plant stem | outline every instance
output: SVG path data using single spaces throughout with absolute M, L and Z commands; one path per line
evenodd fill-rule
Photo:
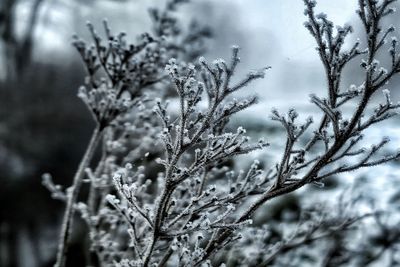
M 65 264 L 66 256 L 68 248 L 68 243 L 71 232 L 73 220 L 74 210 L 74 205 L 78 197 L 79 192 L 83 177 L 84 177 L 85 170 L 89 165 L 97 146 L 102 135 L 102 131 L 98 125 L 93 131 L 92 136 L 85 153 L 75 174 L 72 186 L 67 190 L 67 203 L 62 224 L 59 243 L 58 245 L 57 260 L 54 266 L 57 267 L 63 267 Z

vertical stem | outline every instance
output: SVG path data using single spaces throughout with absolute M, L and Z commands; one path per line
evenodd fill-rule
M 176 153 L 174 157 L 169 164 L 166 170 L 165 182 L 165 186 L 162 193 L 158 204 L 156 210 L 156 214 L 154 220 L 154 226 L 152 236 L 149 244 L 144 255 L 143 267 L 147 267 L 149 265 L 150 261 L 155 245 L 158 240 L 160 232 L 163 222 L 165 214 L 165 211 L 171 196 L 176 188 L 176 184 L 171 184 L 171 177 L 173 173 L 173 168 L 170 166 L 175 166 L 179 160 L 180 157 L 184 151 L 182 148 L 177 148 L 180 149 Z
M 54 266 L 57 267 L 63 267 L 65 264 L 66 256 L 68 248 L 68 243 L 71 231 L 72 224 L 73 220 L 74 209 L 74 205 L 77 199 L 84 174 L 85 170 L 89 165 L 95 151 L 98 143 L 101 138 L 102 134 L 102 130 L 98 126 L 93 130 L 92 136 L 85 153 L 83 157 L 75 174 L 72 186 L 67 190 L 67 203 L 62 224 L 59 243 L 58 245 L 57 260 Z
M 164 217 L 165 210 L 170 198 L 173 191 L 173 190 L 167 183 L 162 194 L 160 198 L 160 201 L 156 212 L 156 216 L 154 222 L 154 226 L 152 236 L 150 243 L 147 248 L 145 253 L 143 263 L 143 267 L 147 267 L 149 265 L 152 254 L 155 246 L 160 234 L 160 229 L 162 225 Z
M 93 184 L 91 181 L 90 185 L 88 198 L 87 202 L 88 204 L 88 209 L 91 215 L 95 215 L 98 205 L 98 201 L 97 201 L 99 193 L 97 188 Z M 94 173 L 94 177 L 96 178 L 100 177 L 101 174 L 105 166 L 105 163 L 107 156 L 105 149 L 103 149 L 102 155 Z

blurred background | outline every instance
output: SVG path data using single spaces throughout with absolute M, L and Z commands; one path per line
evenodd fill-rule
M 86 20 L 99 27 L 103 18 L 107 18 L 113 30 L 126 32 L 130 40 L 138 34 L 150 30 L 150 20 L 147 14 L 148 7 L 166 4 L 164 0 L 0 0 L 0 266 L 53 266 L 59 229 L 64 205 L 52 199 L 41 183 L 41 174 L 50 172 L 57 183 L 69 186 L 93 126 L 89 113 L 76 96 L 77 89 L 83 82 L 85 74 L 77 52 L 71 45 L 71 36 L 75 34 L 89 41 Z M 318 59 L 313 40 L 304 27 L 303 2 L 299 0 L 218 0 L 195 0 L 182 8 L 179 15 L 184 20 L 195 18 L 214 31 L 205 57 L 209 59 L 229 57 L 231 45 L 236 44 L 242 48 L 241 54 L 242 62 L 237 78 L 249 69 L 272 66 L 265 79 L 257 82 L 248 91 L 259 95 L 261 100 L 257 106 L 239 116 L 234 123 L 240 124 L 246 119 L 245 127 L 262 132 L 269 125 L 268 116 L 271 108 L 276 107 L 283 111 L 295 106 L 302 114 L 312 114 L 308 100 L 309 93 L 324 93 L 324 71 Z M 355 25 L 355 34 L 349 38 L 355 40 L 359 34 L 359 23 L 355 14 L 356 0 L 319 0 L 318 10 L 324 10 L 336 24 L 350 23 Z M 373 192 L 378 193 L 400 175 L 397 165 L 376 168 L 367 175 L 364 171 L 342 177 L 346 186 L 356 176 L 372 177 L 375 181 Z M 369 133 L 372 141 L 386 134 L 392 137 L 392 148 L 400 147 L 398 121 L 392 120 L 381 127 L 377 127 Z M 356 83 L 361 78 L 356 64 L 348 67 L 348 75 L 344 77 L 344 86 Z M 81 252 L 81 243 L 71 247 L 76 267 L 83 256 Z M 400 90 L 395 89 L 392 94 L 395 101 L 399 100 Z M 388 21 L 387 24 L 399 24 L 400 16 L 395 16 L 399 21 Z M 389 86 L 394 89 L 400 81 L 396 80 Z M 278 136 L 266 136 L 266 139 L 278 140 Z

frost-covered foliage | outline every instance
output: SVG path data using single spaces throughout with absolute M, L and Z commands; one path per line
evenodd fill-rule
M 321 117 L 316 124 L 311 117 L 299 123 L 297 111 L 290 109 L 286 114 L 273 109 L 271 119 L 282 126 L 286 133 L 279 162 L 268 169 L 256 161 L 245 170 L 237 171 L 232 165 L 232 159 L 236 156 L 267 148 L 269 144 L 263 140 L 251 141 L 243 127 L 232 129 L 229 123 L 232 116 L 258 102 L 255 96 L 238 98 L 234 95 L 257 79 L 263 78 L 268 67 L 255 71 L 240 79 L 232 79 L 239 62 L 239 47 L 233 46 L 231 59 L 227 62 L 220 59 L 211 62 L 202 57 L 192 63 L 182 62 L 203 53 L 205 38 L 210 36 L 210 31 L 193 22 L 190 33 L 185 32 L 174 15 L 179 5 L 187 1 L 171 0 L 164 10 L 151 10 L 155 32 L 142 35 L 137 44 L 128 44 L 124 34 L 114 35 L 105 21 L 106 40 L 102 40 L 90 23 L 89 28 L 95 43 L 90 46 L 76 37 L 74 43 L 84 61 L 88 76 L 78 95 L 88 107 L 96 123 L 92 138 L 74 178 L 72 186 L 64 192 L 62 188 L 53 184 L 50 176 L 45 176 L 44 183 L 56 198 L 66 202 L 66 209 L 62 227 L 56 266 L 64 266 L 75 211 L 79 212 L 86 223 L 95 265 L 104 266 L 266 266 L 298 266 L 312 259 L 326 266 L 337 266 L 358 260 L 345 255 L 352 248 L 344 248 L 346 236 L 357 222 L 372 217 L 385 229 L 378 213 L 362 213 L 358 207 L 358 198 L 340 199 L 334 208 L 316 203 L 304 209 L 296 222 L 282 223 L 279 230 L 275 221 L 259 226 L 252 226 L 253 217 L 266 202 L 294 191 L 308 184 L 323 186 L 325 179 L 334 175 L 380 164 L 399 158 L 399 152 L 382 156 L 381 149 L 390 141 L 385 138 L 367 148 L 363 146 L 363 134 L 366 129 L 397 114 L 400 105 L 392 102 L 390 94 L 384 87 L 400 70 L 400 58 L 396 39 L 386 42 L 395 29 L 381 29 L 381 20 L 392 12 L 390 5 L 393 1 L 360 0 L 358 13 L 364 25 L 366 48 L 359 42 L 345 45 L 345 39 L 352 30 L 350 26 L 334 27 L 325 14 L 315 14 L 316 1 L 305 0 L 306 27 L 315 39 L 322 64 L 326 71 L 327 94 L 323 96 L 311 95 L 311 102 L 321 110 Z M 344 89 L 340 83 L 345 65 L 353 60 L 358 60 L 365 77 L 362 83 Z M 391 64 L 384 66 L 375 59 L 376 54 L 388 48 L 392 59 Z M 382 91 L 386 100 L 369 112 L 371 96 Z M 325 241 L 326 254 L 318 255 L 308 248 L 321 240 Z M 87 199 L 78 198 L 81 185 L 89 188 Z M 399 238 L 398 234 L 386 245 L 394 250 Z M 101 155 L 95 163 L 93 157 L 96 147 L 101 147 Z M 343 106 L 354 104 L 351 114 L 342 112 Z M 340 247 L 343 255 L 333 255 Z M 290 257 L 281 256 L 290 253 Z

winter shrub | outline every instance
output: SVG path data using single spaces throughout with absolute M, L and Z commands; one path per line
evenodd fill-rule
M 74 45 L 82 57 L 88 75 L 78 94 L 93 116 L 96 127 L 70 187 L 65 190 L 53 183 L 49 175 L 44 175 L 44 184 L 51 192 L 53 197 L 67 202 L 61 232 L 56 266 L 64 266 L 75 212 L 79 213 L 87 226 L 93 265 L 109 266 L 300 266 L 319 263 L 323 266 L 356 265 L 365 266 L 366 262 L 357 257 L 362 251 L 361 245 L 356 252 L 345 241 L 349 232 L 354 231 L 353 226 L 366 218 L 373 218 L 384 228 L 378 213 L 362 213 L 357 206 L 361 201 L 356 190 L 345 192 L 333 206 L 316 203 L 303 208 L 294 219 L 278 222 L 271 220 L 261 225 L 253 225 L 253 218 L 264 204 L 309 184 L 323 186 L 326 179 L 338 174 L 385 163 L 398 158 L 400 153 L 382 155 L 382 148 L 390 141 L 386 138 L 366 149 L 363 144 L 363 134 L 366 129 L 397 114 L 398 104 L 393 103 L 385 86 L 400 70 L 400 57 L 397 39 L 393 36 L 394 28 L 383 29 L 380 21 L 394 12 L 391 6 L 394 0 L 360 0 L 357 12 L 364 26 L 365 40 L 352 43 L 345 38 L 352 32 L 351 26 L 335 27 L 325 14 L 315 14 L 316 1 L 304 0 L 306 21 L 305 26 L 314 38 L 326 77 L 326 95 L 310 95 L 311 103 L 319 108 L 321 117 L 301 121 L 293 108 L 284 113 L 273 109 L 271 119 L 281 125 L 285 132 L 280 160 L 268 168 L 256 161 L 244 170 L 237 171 L 232 164 L 234 157 L 269 148 L 265 140 L 251 141 L 243 127 L 233 129 L 229 122 L 232 116 L 256 103 L 258 98 L 254 96 L 235 98 L 236 93 L 264 76 L 269 67 L 250 72 L 235 83 L 232 78 L 240 62 L 238 47 L 233 46 L 230 60 L 209 61 L 202 57 L 210 30 L 194 22 L 188 32 L 183 29 L 174 14 L 183 0 L 170 0 L 164 9 L 153 9 L 150 13 L 153 23 L 153 32 L 141 35 L 136 44 L 129 44 L 123 33 L 115 35 L 104 21 L 105 37 L 101 38 L 92 25 L 88 24 L 93 40 L 92 46 L 75 36 Z M 345 65 L 353 61 L 359 61 L 364 78 L 362 83 L 345 88 L 340 84 Z M 388 49 L 392 60 L 387 66 L 376 60 L 376 54 Z M 326 255 L 312 254 L 319 250 L 306 248 L 325 239 Z M 371 110 L 371 97 L 382 92 L 386 100 Z M 387 242 L 387 247 L 395 253 L 398 235 Z M 355 102 L 350 114 L 343 112 L 343 106 Z M 80 194 L 80 187 L 86 187 L 90 190 L 87 197 Z M 93 157 L 97 149 L 101 150 L 99 158 Z M 381 255 L 371 255 L 372 261 Z M 394 257 L 391 264 L 397 264 Z

